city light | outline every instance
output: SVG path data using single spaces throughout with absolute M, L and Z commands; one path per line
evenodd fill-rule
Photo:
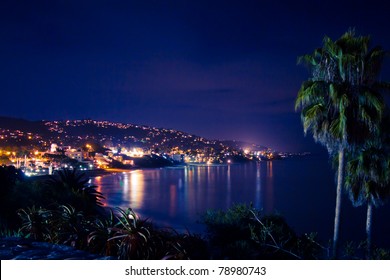
M 0 142 L 4 147 L 12 146 L 13 150 L 0 149 L 3 162 L 10 163 L 31 176 L 49 174 L 56 170 L 63 168 L 77 168 L 81 170 L 93 169 L 124 168 L 134 168 L 139 167 L 140 159 L 144 158 L 152 162 L 164 161 L 164 164 L 196 164 L 200 165 L 229 164 L 234 162 L 270 160 L 288 157 L 287 153 L 278 153 L 270 149 L 253 146 L 241 146 L 235 142 L 231 145 L 222 141 L 212 140 L 178 131 L 172 129 L 168 129 L 111 122 L 107 121 L 83 120 L 68 120 L 64 121 L 46 121 L 42 123 L 46 129 L 51 132 L 49 137 L 38 134 L 19 130 L 1 129 L 0 133 L 1 137 Z M 70 132 L 69 128 L 82 128 L 88 125 L 95 132 L 79 133 Z M 31 146 L 25 146 L 22 150 L 16 146 L 9 145 L 9 143 L 17 143 L 28 139 Z M 104 130 L 108 128 L 115 128 L 123 131 L 122 136 L 114 136 Z

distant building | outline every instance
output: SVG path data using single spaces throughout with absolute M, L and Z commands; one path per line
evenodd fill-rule
M 50 152 L 53 153 L 57 152 L 58 146 L 57 144 L 53 143 L 51 145 Z
M 95 156 L 95 162 L 97 167 L 100 168 L 108 168 L 110 161 L 108 157 L 100 153 L 96 153 Z
M 180 162 L 184 162 L 184 155 L 180 154 L 174 154 L 170 157 L 175 161 Z
M 70 149 L 66 151 L 65 150 L 65 155 L 80 162 L 84 160 L 84 152 L 80 149 Z

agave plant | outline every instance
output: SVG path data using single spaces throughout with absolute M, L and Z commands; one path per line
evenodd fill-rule
M 88 232 L 88 222 L 82 211 L 77 211 L 73 206 L 67 205 L 60 205 L 56 213 L 56 222 L 52 230 L 56 232 L 56 243 L 66 244 L 81 249 L 86 247 L 86 240 Z
M 205 240 L 199 235 L 188 232 L 181 234 L 172 229 L 164 234 L 164 255 L 163 259 L 187 260 L 196 259 L 209 259 L 209 254 L 207 244 Z
M 18 210 L 18 215 L 22 221 L 22 225 L 19 231 L 22 235 L 28 238 L 33 238 L 36 240 L 51 240 L 51 233 L 52 211 L 41 208 L 37 208 L 33 205 L 31 208 L 23 209 Z
M 99 254 L 103 254 L 107 256 L 116 256 L 118 252 L 118 247 L 116 243 L 116 239 L 112 239 L 115 233 L 112 229 L 117 227 L 119 222 L 110 208 L 110 213 L 108 217 L 99 217 L 95 219 L 95 220 L 91 222 L 91 227 L 92 229 L 88 236 L 87 243 L 88 241 L 88 247 L 91 252 Z
M 117 240 L 118 249 L 118 259 L 153 259 L 157 258 L 156 244 L 158 240 L 155 235 L 153 237 L 153 229 L 147 220 L 141 220 L 131 208 L 129 208 L 125 211 L 119 208 L 118 207 L 119 214 L 118 219 L 119 223 L 111 229 L 115 235 L 107 241 Z

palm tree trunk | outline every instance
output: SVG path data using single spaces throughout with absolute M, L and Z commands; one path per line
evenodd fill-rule
M 344 148 L 341 147 L 339 151 L 338 173 L 337 185 L 336 196 L 336 202 L 335 213 L 334 226 L 333 247 L 333 258 L 336 259 L 338 258 L 338 243 L 339 235 L 340 215 L 341 205 L 342 191 L 344 172 Z
M 367 205 L 367 211 L 366 226 L 367 244 L 367 253 L 366 257 L 367 259 L 371 259 L 371 252 L 372 248 L 371 239 L 371 229 L 372 219 L 373 209 L 371 201 L 369 201 Z

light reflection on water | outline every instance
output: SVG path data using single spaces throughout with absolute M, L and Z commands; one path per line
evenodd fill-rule
M 266 170 L 267 168 L 266 177 L 266 182 L 265 186 L 266 192 L 266 199 L 267 203 L 265 207 L 265 211 L 268 213 L 270 213 L 273 211 L 274 207 L 274 189 L 273 184 L 274 186 L 273 175 L 273 163 L 272 161 L 268 161 L 266 164 Z
M 135 170 L 123 173 L 118 173 L 92 179 L 91 183 L 96 185 L 106 198 L 105 205 L 109 207 L 133 208 L 141 217 L 150 219 L 155 223 L 180 229 L 188 228 L 192 231 L 203 231 L 203 226 L 198 223 L 203 213 L 209 209 L 226 209 L 237 203 L 251 203 L 266 214 L 277 212 L 283 215 L 294 229 L 299 232 L 319 232 L 319 237 L 327 241 L 332 234 L 334 211 L 335 192 L 334 175 L 329 166 L 327 159 L 293 159 L 288 160 L 220 166 L 191 166 L 175 168 L 170 168 Z M 344 223 L 347 223 L 348 231 L 341 231 L 347 234 L 361 232 L 360 238 L 364 238 L 364 208 L 357 209 L 350 206 L 350 202 L 346 199 L 342 211 Z M 384 213 L 374 212 L 374 218 L 380 226 L 373 225 L 374 234 L 390 234 L 390 226 L 377 219 L 383 219 Z M 390 213 L 390 207 L 386 207 L 385 213 Z
M 158 222 L 166 224 L 175 224 L 176 226 L 192 228 L 197 227 L 196 222 L 207 209 L 226 209 L 236 203 L 252 203 L 261 210 L 264 206 L 262 188 L 262 178 L 266 174 L 261 174 L 260 165 L 246 164 L 244 165 L 204 166 L 191 166 L 176 168 L 153 169 L 135 170 L 123 173 L 118 173 L 92 179 L 92 184 L 96 184 L 106 199 L 105 204 L 111 208 L 120 207 L 124 209 L 130 207 L 143 217 L 148 217 Z
M 256 197 L 254 206 L 258 209 L 261 209 L 261 205 L 260 201 L 261 197 L 261 187 L 260 164 L 257 164 L 256 175 Z

